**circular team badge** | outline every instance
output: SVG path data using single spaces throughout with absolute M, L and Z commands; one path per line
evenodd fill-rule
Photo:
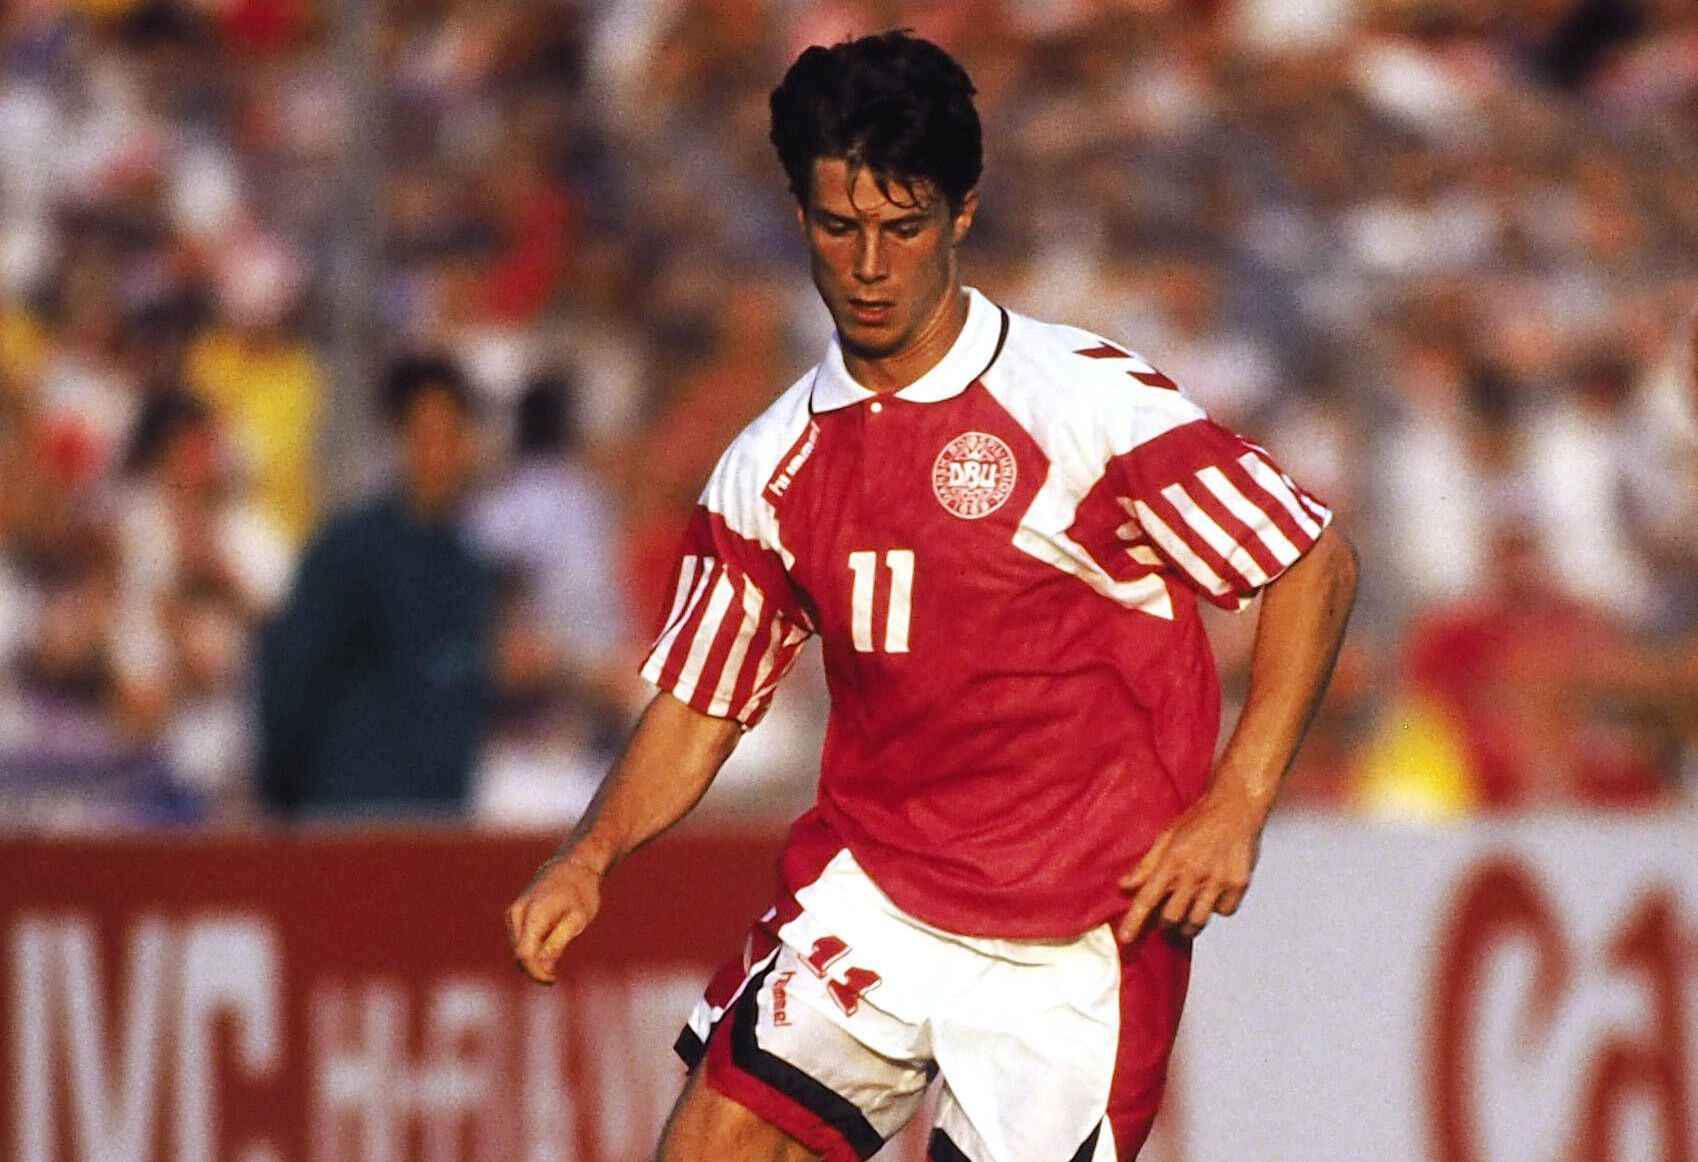
M 940 504 L 953 515 L 967 519 L 978 519 L 993 513 L 1007 501 L 1015 486 L 1017 467 L 1014 455 L 1006 443 L 994 435 L 973 431 L 955 437 L 939 453 L 932 467 L 931 477 L 934 493 Z

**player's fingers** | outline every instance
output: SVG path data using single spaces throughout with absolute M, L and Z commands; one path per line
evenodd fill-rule
M 554 983 L 553 962 L 546 958 L 547 936 L 540 943 L 521 960 L 521 966 L 529 978 L 539 984 L 550 985 Z
M 583 931 L 586 922 L 580 913 L 573 911 L 562 917 L 542 942 L 533 962 L 534 976 L 540 983 L 551 984 L 555 981 L 557 964 L 567 945 Z
M 1175 885 L 1166 898 L 1160 913 L 1161 922 L 1167 926 L 1176 928 L 1184 924 L 1192 909 L 1199 892 L 1199 886 L 1194 880 L 1182 879 Z
M 516 950 L 518 942 L 525 901 L 523 896 L 509 906 L 504 912 L 503 917 L 510 949 Z
M 1165 855 L 1171 840 L 1171 832 L 1167 832 L 1158 838 L 1130 873 L 1121 879 L 1120 886 L 1124 891 L 1135 892 L 1146 883 Z
M 521 920 L 518 940 L 514 950 L 516 958 L 530 971 L 542 941 L 552 929 L 561 911 L 549 901 L 532 900 L 527 907 Z
M 1230 888 L 1222 893 L 1215 907 L 1217 913 L 1224 916 L 1230 916 L 1235 914 L 1240 906 L 1245 894 L 1245 888 Z
M 1181 932 L 1188 937 L 1194 937 L 1204 929 L 1214 914 L 1223 893 L 1218 887 L 1207 886 L 1198 892 L 1183 920 L 1178 926 Z
M 1136 939 L 1143 929 L 1153 911 L 1161 902 L 1168 890 L 1168 884 L 1165 878 L 1148 880 L 1138 889 L 1118 930 L 1118 936 L 1121 942 L 1128 943 Z
M 519 962 L 519 967 L 532 982 L 544 985 L 551 985 L 555 983 L 552 971 L 548 968 L 536 962 L 532 959 L 524 959 Z
M 532 903 L 528 892 L 509 908 L 508 917 L 511 950 L 516 958 L 520 956 L 524 947 Z

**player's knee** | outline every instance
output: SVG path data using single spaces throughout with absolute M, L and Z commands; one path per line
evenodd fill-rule
M 745 1107 L 706 1085 L 698 1069 L 690 1078 L 669 1119 L 656 1154 L 656 1162 L 806 1162 L 817 1157 Z

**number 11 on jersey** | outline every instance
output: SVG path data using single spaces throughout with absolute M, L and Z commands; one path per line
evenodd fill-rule
M 889 595 L 882 647 L 885 653 L 909 653 L 909 634 L 915 561 L 915 552 L 907 549 L 890 549 L 883 554 L 885 570 L 889 573 Z M 866 653 L 875 652 L 873 626 L 875 598 L 880 574 L 877 551 L 850 552 L 847 564 L 852 574 L 851 617 L 852 640 L 856 651 Z

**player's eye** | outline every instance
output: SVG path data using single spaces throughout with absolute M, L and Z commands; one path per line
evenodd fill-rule
M 827 234 L 836 237 L 846 236 L 853 231 L 855 225 L 846 219 L 823 217 L 817 220 L 821 229 Z
M 923 229 L 923 223 L 909 221 L 904 221 L 893 225 L 890 230 L 897 238 L 908 240 L 917 237 Z

